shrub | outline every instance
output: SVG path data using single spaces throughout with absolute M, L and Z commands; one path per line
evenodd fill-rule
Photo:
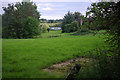
M 68 33 L 77 31 L 79 27 L 78 28 L 78 24 L 77 21 L 74 21 L 70 24 L 66 24 L 64 28 L 65 32 Z
M 49 25 L 45 24 L 43 25 L 42 25 L 41 29 L 44 33 L 49 27 Z
M 88 30 L 88 28 L 84 25 L 82 26 L 80 26 L 80 31 L 83 32 L 87 32 Z
M 101 79 L 100 80 L 111 78 L 112 79 L 118 79 L 120 78 L 119 74 L 120 76 L 120 71 L 119 66 L 120 68 L 120 61 L 119 63 L 120 59 L 120 56 L 114 55 L 112 54 L 117 51 L 111 51 L 113 52 L 106 50 L 108 49 L 97 49 L 95 50 L 94 50 L 89 53 L 93 53 L 93 51 L 96 53 L 97 53 L 97 55 L 93 57 L 93 55 L 91 55 L 91 59 L 92 58 L 96 60 L 92 61 L 91 65 L 87 66 L 84 70 L 80 70 L 76 77 L 77 79 L 78 77 L 78 80 L 81 78 L 83 79 L 84 77 L 84 79 L 91 78 Z
M 78 30 L 79 26 L 78 27 L 78 22 L 77 21 L 73 21 L 71 24 L 71 32 L 74 32 Z

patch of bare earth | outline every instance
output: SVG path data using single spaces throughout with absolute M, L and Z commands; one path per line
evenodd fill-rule
M 93 60 L 89 58 L 77 58 L 75 59 L 71 59 L 64 62 L 59 63 L 51 65 L 51 66 L 45 69 L 42 69 L 42 71 L 51 72 L 58 74 L 61 74 L 66 76 L 71 70 L 72 68 L 75 64 L 79 64 L 81 67 L 82 68 L 83 68 L 87 65 Z

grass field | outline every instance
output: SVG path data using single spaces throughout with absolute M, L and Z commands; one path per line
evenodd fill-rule
M 64 61 L 69 59 L 74 58 L 78 56 L 85 56 L 90 55 L 86 53 L 98 47 L 100 47 L 104 45 L 103 39 L 98 36 L 89 35 L 81 36 L 74 36 L 70 35 L 67 33 L 62 34 L 60 31 L 51 31 L 48 33 L 49 32 L 41 34 L 42 38 L 32 39 L 3 39 L 2 42 L 2 50 L 3 52 L 2 57 L 3 61 L 2 68 L 2 74 L 3 78 L 64 78 L 65 76 L 61 74 L 62 75 L 57 75 L 54 73 L 49 73 L 41 71 L 41 69 L 45 68 L 53 64 Z M 50 38 L 47 36 L 55 36 L 55 34 L 58 35 L 62 35 L 59 37 L 54 37 Z
M 50 26 L 53 26 L 61 23 L 40 23 L 40 25 L 42 25 L 46 24 Z
M 65 33 L 63 34 L 63 33 L 61 33 L 61 30 L 57 30 L 57 31 L 50 31 L 50 32 L 48 32 L 46 31 L 45 33 L 41 33 L 41 35 L 37 36 L 37 38 L 53 38 L 53 37 L 63 37 L 63 36 L 69 36 L 71 33 Z M 36 38 L 36 37 L 35 38 Z

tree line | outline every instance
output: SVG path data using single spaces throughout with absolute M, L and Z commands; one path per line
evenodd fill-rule
M 39 22 L 44 23 L 60 23 L 64 20 L 61 19 L 52 20 L 54 19 L 52 19 L 48 20 L 43 18 L 39 20 L 41 21 Z

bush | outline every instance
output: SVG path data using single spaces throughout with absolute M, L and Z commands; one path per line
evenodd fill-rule
M 74 21 L 70 24 L 66 24 L 64 28 L 65 32 L 68 33 L 77 31 L 79 27 L 78 28 L 78 24 L 77 21 Z
M 82 26 L 80 26 L 80 31 L 83 32 L 87 32 L 88 30 L 88 28 L 84 25 Z
M 45 24 L 43 25 L 42 25 L 41 29 L 44 33 L 49 27 L 49 25 Z
M 78 30 L 79 26 L 78 27 L 78 22 L 77 21 L 73 21 L 71 24 L 71 28 L 72 26 L 71 31 L 72 32 L 74 32 Z

